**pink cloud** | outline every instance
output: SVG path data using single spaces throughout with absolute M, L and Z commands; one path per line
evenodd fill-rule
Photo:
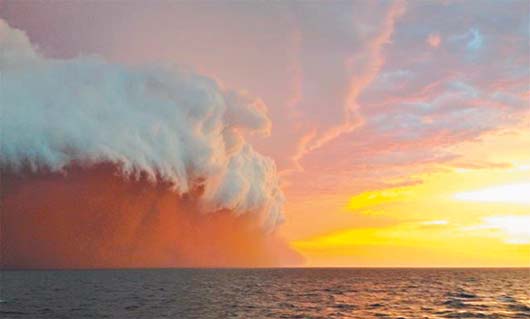
M 442 41 L 440 35 L 436 33 L 430 33 L 426 40 L 426 43 L 430 46 L 434 48 L 438 48 L 440 45 Z
M 268 105 L 273 124 L 271 137 L 267 139 L 255 139 L 254 143 L 261 150 L 275 158 L 280 168 L 286 169 L 299 167 L 297 163 L 305 154 L 327 143 L 345 132 L 351 131 L 361 123 L 357 110 L 356 100 L 359 94 L 375 77 L 383 62 L 382 49 L 390 39 L 395 22 L 404 11 L 404 3 L 356 3 L 338 2 L 331 5 L 319 3 L 294 4 L 262 3 L 256 4 L 232 3 L 152 2 L 132 1 L 126 5 L 118 3 L 93 4 L 89 3 L 61 3 L 51 4 L 8 2 L 5 11 L 6 18 L 13 26 L 26 30 L 33 42 L 37 43 L 47 55 L 61 57 L 83 54 L 98 54 L 114 61 L 130 64 L 157 63 L 175 63 L 188 65 L 216 79 L 228 88 L 246 89 L 262 99 Z

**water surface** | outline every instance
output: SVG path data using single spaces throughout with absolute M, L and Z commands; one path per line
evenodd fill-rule
M 161 269 L 155 270 L 94 270 L 72 271 L 2 271 L 0 281 L 0 318 L 239 318 L 530 318 L 530 269 L 201 269 Z

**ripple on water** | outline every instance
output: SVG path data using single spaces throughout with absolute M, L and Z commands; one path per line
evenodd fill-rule
M 462 301 L 459 299 L 451 298 L 443 302 L 443 305 L 445 305 L 451 308 L 465 308 L 466 306 L 466 304 Z
M 2 299 L 0 303 L 0 317 L 40 319 L 65 318 L 207 318 L 381 318 L 496 318 L 501 319 L 530 318 L 530 298 L 526 292 L 530 290 L 530 272 L 526 270 L 490 270 L 410 269 L 297 269 L 241 270 L 128 270 L 60 272 L 3 272 L 2 277 Z

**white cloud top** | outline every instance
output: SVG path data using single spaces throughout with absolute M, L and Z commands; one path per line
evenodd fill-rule
M 245 140 L 242 131 L 269 133 L 270 124 L 264 103 L 245 94 L 225 90 L 212 80 L 189 71 L 174 67 L 170 68 L 152 67 L 133 68 L 111 63 L 96 57 L 81 57 L 62 60 L 45 58 L 36 51 L 22 31 L 12 28 L 0 18 L 0 113 L 1 141 L 0 162 L 3 168 L 62 171 L 73 162 L 88 166 L 107 161 L 118 166 L 125 176 L 135 177 L 145 173 L 152 182 L 162 180 L 171 184 L 177 193 L 186 193 L 199 182 L 205 187 L 201 199 L 208 210 L 228 209 L 238 213 L 254 212 L 266 217 L 266 225 L 273 226 L 281 221 L 284 196 L 280 189 L 275 165 L 272 160 L 257 153 Z

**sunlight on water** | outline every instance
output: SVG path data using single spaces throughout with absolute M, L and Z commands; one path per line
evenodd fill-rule
M 117 270 L 95 271 L 6 271 L 2 273 L 2 301 L 0 305 L 1 318 L 256 318 L 530 318 L 530 270 L 525 269 L 284 269 L 258 269 L 254 270 Z

